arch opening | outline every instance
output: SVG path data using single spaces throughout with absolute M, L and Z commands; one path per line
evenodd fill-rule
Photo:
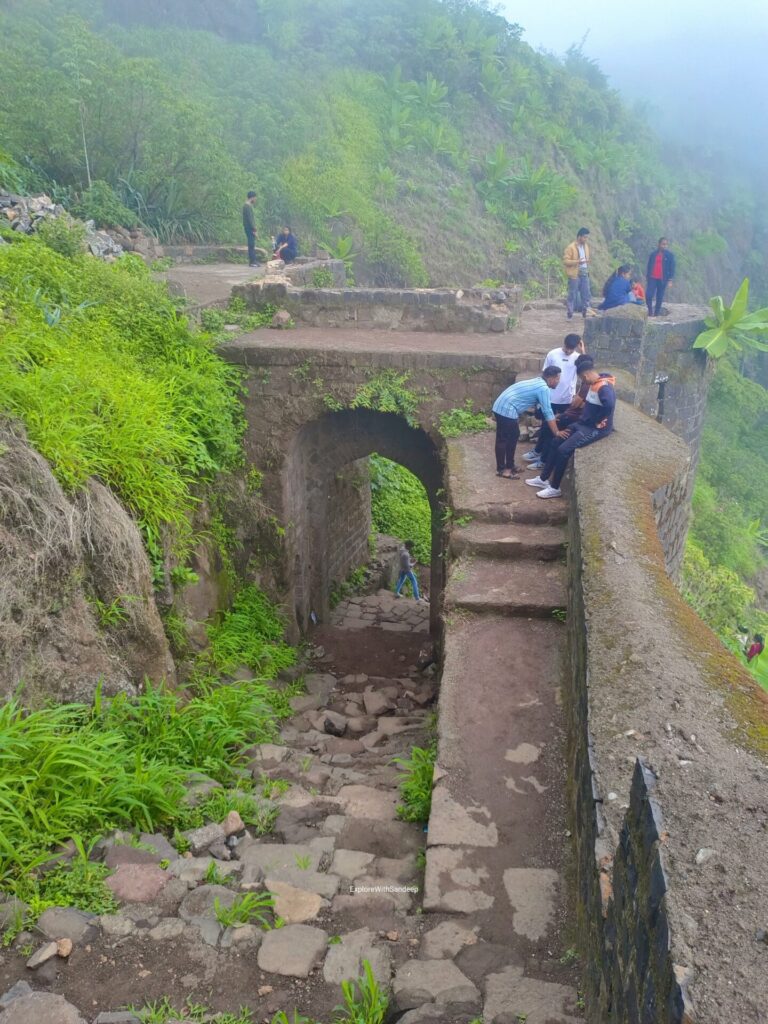
M 410 426 L 402 416 L 365 409 L 333 411 L 303 425 L 292 439 L 282 472 L 283 504 L 288 525 L 286 540 L 294 568 L 290 606 L 294 609 L 296 625 L 303 634 L 315 623 L 328 619 L 333 566 L 339 563 L 339 553 L 347 545 L 366 552 L 370 525 L 370 481 L 365 460 L 375 453 L 407 468 L 424 486 L 431 510 L 430 623 L 433 638 L 437 633 L 439 601 L 444 581 L 444 560 L 442 528 L 444 468 L 437 445 L 426 431 Z

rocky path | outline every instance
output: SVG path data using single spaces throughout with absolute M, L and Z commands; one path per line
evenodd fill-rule
M 416 671 L 415 664 L 426 627 L 427 607 L 383 593 L 367 598 L 353 598 L 336 609 L 341 623 L 364 616 L 369 639 L 366 665 L 370 673 L 342 674 L 333 671 L 345 657 L 345 639 L 354 635 L 341 626 L 317 653 L 322 670 L 306 677 L 306 694 L 291 699 L 295 715 L 283 726 L 280 742 L 252 748 L 249 771 L 262 789 L 265 811 L 276 816 L 272 833 L 260 837 L 235 815 L 187 834 L 190 850 L 182 855 L 162 836 L 114 834 L 103 848 L 104 860 L 115 871 L 108 881 L 120 903 L 119 913 L 99 917 L 61 908 L 44 912 L 34 930 L 19 935 L 0 963 L 1 1024 L 63 1024 L 133 1022 L 136 1017 L 121 1008 L 167 998 L 179 1008 L 187 997 L 221 1011 L 251 1007 L 255 1021 L 270 1020 L 279 1009 L 328 1022 L 340 998 L 340 981 L 359 976 L 367 959 L 385 987 L 418 952 L 424 941 L 425 921 L 420 912 L 425 836 L 423 826 L 398 820 L 398 755 L 408 757 L 413 744 L 428 744 L 437 688 L 435 680 Z M 226 928 L 215 914 L 249 893 L 272 893 L 281 927 L 265 931 L 258 923 Z M 375 675 L 380 647 L 382 663 L 399 665 L 399 674 Z M 389 635 L 386 625 L 406 625 L 408 637 Z M 210 791 L 213 784 L 199 779 L 194 786 L 198 797 Z M 0 906 L 0 925 L 14 908 Z

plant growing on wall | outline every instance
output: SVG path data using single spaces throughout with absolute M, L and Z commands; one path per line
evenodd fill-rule
M 730 306 L 726 306 L 721 296 L 716 296 L 709 301 L 714 314 L 705 320 L 708 329 L 700 334 L 694 342 L 693 348 L 703 349 L 712 357 L 718 359 L 731 350 L 740 351 L 745 348 L 761 351 L 768 351 L 768 306 L 748 314 L 749 288 L 749 279 L 745 278 L 736 293 Z

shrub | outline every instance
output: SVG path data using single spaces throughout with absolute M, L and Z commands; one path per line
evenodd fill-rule
M 467 399 L 463 407 L 453 409 L 440 415 L 440 432 L 445 437 L 457 437 L 467 433 L 475 433 L 492 429 L 487 416 L 482 413 L 475 413 L 472 399 Z
M 220 622 L 208 628 L 210 646 L 208 655 L 212 664 L 218 671 L 227 672 L 243 664 L 267 678 L 273 678 L 279 670 L 294 665 L 296 658 L 296 650 L 283 642 L 284 622 L 261 590 L 253 584 L 243 588 L 235 598 L 231 609 L 224 614 Z
M 118 227 L 116 226 L 132 227 L 136 225 L 137 219 L 135 215 L 120 199 L 113 189 L 107 182 L 100 180 L 94 180 L 90 186 L 71 207 L 72 213 L 83 220 L 93 220 L 97 228 Z
M 333 273 L 325 267 L 314 271 L 312 277 L 313 286 L 317 288 L 329 288 L 333 286 L 334 280 Z
M 431 806 L 434 767 L 437 753 L 436 742 L 426 748 L 412 747 L 410 758 L 395 758 L 394 762 L 405 770 L 401 776 L 400 791 L 403 802 L 397 809 L 399 818 L 406 821 L 428 822 Z
M 42 243 L 55 252 L 65 257 L 72 258 L 84 252 L 85 225 L 70 221 L 64 216 L 57 217 L 45 218 L 37 228 L 37 234 Z

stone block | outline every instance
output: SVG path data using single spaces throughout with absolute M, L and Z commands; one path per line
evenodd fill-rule
M 321 929 L 303 924 L 297 924 L 267 932 L 258 951 L 258 966 L 263 971 L 290 977 L 307 978 L 311 972 L 324 958 L 327 948 L 328 934 Z

